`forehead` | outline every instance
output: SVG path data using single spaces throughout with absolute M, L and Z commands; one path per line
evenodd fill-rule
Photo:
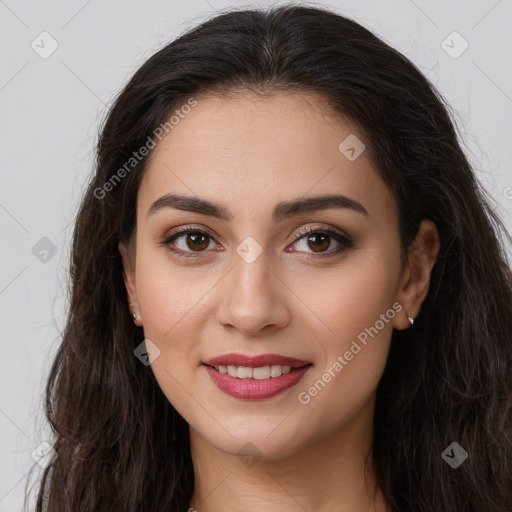
M 250 93 L 236 94 L 225 96 L 196 96 L 197 104 L 179 117 L 179 121 L 157 145 L 151 155 L 140 187 L 138 204 L 147 211 L 151 204 L 162 195 L 172 192 L 209 198 L 229 206 L 235 217 L 246 215 L 249 211 L 261 213 L 279 201 L 311 195 L 338 193 L 350 196 L 378 215 L 391 215 L 395 207 L 390 192 L 380 177 L 367 151 L 363 150 L 355 159 L 347 157 L 346 146 L 354 146 L 358 153 L 363 147 L 363 138 L 348 121 L 331 115 L 323 98 L 313 94 L 286 92 L 262 98 Z

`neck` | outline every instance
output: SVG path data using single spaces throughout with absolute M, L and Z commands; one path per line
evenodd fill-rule
M 190 504 L 191 512 L 214 512 L 228 508 L 233 511 L 260 510 L 267 512 L 295 512 L 299 510 L 351 512 L 386 512 L 387 508 L 381 491 L 375 481 L 370 451 L 372 436 L 373 401 L 360 411 L 350 425 L 295 451 L 290 455 L 276 459 L 261 458 L 247 459 L 217 449 L 194 429 L 190 428 L 191 451 L 194 468 L 195 487 Z

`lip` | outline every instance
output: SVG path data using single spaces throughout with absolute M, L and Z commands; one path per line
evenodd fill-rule
M 236 366 L 241 366 L 255 368 L 270 365 L 274 365 L 289 366 L 293 368 L 299 368 L 311 364 L 310 362 L 276 354 L 263 354 L 255 356 L 248 356 L 241 354 L 229 353 L 204 361 L 203 364 L 211 366 L 231 365 Z
M 203 365 L 212 381 L 221 391 L 230 396 L 241 399 L 250 400 L 259 400 L 271 398 L 297 384 L 312 365 L 313 363 L 275 354 L 265 354 L 251 357 L 238 354 L 227 354 L 204 361 Z M 292 367 L 292 371 L 277 377 L 273 377 L 266 379 L 243 379 L 224 374 L 216 370 L 211 366 L 243 366 L 255 368 L 272 364 Z

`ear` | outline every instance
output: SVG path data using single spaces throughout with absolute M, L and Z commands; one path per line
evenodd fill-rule
M 130 250 L 126 247 L 124 243 L 120 241 L 118 244 L 118 249 L 122 258 L 122 267 L 123 277 L 127 293 L 129 309 L 135 324 L 142 327 L 142 322 L 136 289 L 135 280 L 135 271 L 134 264 Z M 133 316 L 134 314 L 138 316 L 135 319 Z
M 419 313 L 422 304 L 428 292 L 430 281 L 431 272 L 437 258 L 440 247 L 439 235 L 436 226 L 432 221 L 425 219 L 420 225 L 418 233 L 409 250 L 407 258 L 407 263 L 399 287 L 397 301 L 402 305 L 403 309 L 395 316 L 394 327 L 399 330 L 408 328 L 410 325 L 408 317 L 416 318 Z

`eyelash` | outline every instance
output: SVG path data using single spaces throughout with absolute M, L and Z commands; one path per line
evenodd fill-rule
M 321 228 L 315 227 L 316 228 L 309 227 L 305 228 L 297 233 L 291 244 L 294 244 L 301 239 L 311 235 L 320 234 L 328 235 L 329 237 L 334 239 L 342 246 L 333 251 L 326 253 L 318 253 L 303 257 L 307 259 L 313 259 L 333 257 L 339 254 L 345 250 L 353 247 L 353 242 L 351 238 L 342 232 L 335 229 L 330 226 L 326 226 Z M 172 232 L 160 243 L 165 246 L 178 257 L 193 258 L 201 257 L 200 253 L 206 251 L 184 251 L 180 249 L 174 249 L 169 246 L 176 239 L 190 233 L 208 235 L 212 240 L 216 240 L 208 232 L 192 226 L 188 226 Z

